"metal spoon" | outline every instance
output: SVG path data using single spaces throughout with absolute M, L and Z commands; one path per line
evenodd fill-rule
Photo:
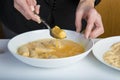
M 41 22 L 45 25 L 46 25 L 46 26 L 49 30 L 50 34 L 53 38 L 60 39 L 64 39 L 59 37 L 58 37 L 53 34 L 52 29 L 44 20 L 40 18 Z M 66 37 L 65 36 L 65 38 L 66 38 Z
M 54 35 L 51 28 L 41 17 L 37 14 L 36 13 L 33 9 L 34 14 L 39 17 L 40 22 L 39 20 L 38 23 L 42 23 L 41 22 L 49 29 L 50 34 L 53 38 L 60 39 L 64 39 Z M 66 37 L 65 36 L 65 38 L 66 38 Z

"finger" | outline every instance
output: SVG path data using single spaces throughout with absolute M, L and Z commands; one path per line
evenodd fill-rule
M 76 27 L 76 32 L 80 32 L 81 30 L 82 22 L 81 24 L 82 20 L 82 16 L 83 16 L 82 10 L 81 12 L 77 12 L 76 15 L 75 23 Z
M 21 6 L 17 5 L 19 4 L 14 4 L 14 7 L 25 17 L 28 21 L 30 18 L 30 17 L 24 13 L 24 11 Z
M 95 38 L 104 33 L 104 29 L 101 17 L 98 17 L 95 22 L 95 27 L 96 25 L 95 30 L 94 28 L 90 36 L 91 38 Z
M 36 0 L 32 0 L 32 3 L 35 7 L 37 5 L 37 1 Z
M 31 0 L 31 2 L 32 2 L 30 6 L 32 11 L 35 11 L 35 6 L 37 6 L 37 4 L 36 0 Z
M 95 15 L 94 17 L 91 13 L 90 15 L 88 15 L 87 25 L 85 31 L 85 37 L 88 38 L 89 38 L 90 34 L 92 31 L 94 25 L 95 19 Z
M 92 32 L 90 35 L 90 38 L 95 38 L 104 33 L 104 30 L 100 27 L 96 27 Z
M 26 0 L 27 3 L 29 7 L 30 6 L 31 11 L 34 11 L 35 10 L 34 6 L 35 6 L 33 2 L 33 0 Z
M 40 17 L 38 15 L 34 15 L 32 18 L 32 20 L 38 22 L 36 23 L 41 23 Z
M 32 4 L 32 0 L 26 0 L 27 3 L 30 7 Z
M 35 6 L 35 13 L 38 14 L 39 14 L 40 5 L 36 5 L 38 6 Z
M 28 17 L 28 18 L 32 19 L 32 20 L 37 22 L 40 23 L 40 19 L 38 15 L 35 15 L 33 11 L 32 12 L 29 5 L 25 5 L 21 7 L 24 7 L 22 8 L 24 11 L 24 13 L 22 13 Z
M 92 31 L 92 29 L 94 25 L 94 23 L 89 21 L 88 23 L 87 21 L 87 24 L 85 32 L 85 38 L 87 38 L 88 39 L 90 34 Z
M 37 15 L 33 13 L 35 12 L 27 11 L 28 12 L 27 15 L 31 17 L 30 18 L 34 21 L 35 21 L 39 23 L 41 22 L 40 19 L 41 18 Z

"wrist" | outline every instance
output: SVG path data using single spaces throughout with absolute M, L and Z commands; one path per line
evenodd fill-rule
M 88 6 L 94 7 L 95 0 L 80 0 L 80 3 L 86 3 L 87 7 Z

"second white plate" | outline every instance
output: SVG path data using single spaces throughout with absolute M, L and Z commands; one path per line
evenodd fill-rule
M 93 50 L 92 50 L 95 57 L 100 61 L 110 67 L 116 69 L 120 71 L 120 68 L 115 67 L 105 62 L 103 58 L 104 53 L 109 49 L 110 49 L 110 48 L 114 43 L 119 42 L 120 42 L 120 36 L 113 36 L 115 37 L 111 37 L 103 39 L 97 42 L 96 43 L 93 48 Z

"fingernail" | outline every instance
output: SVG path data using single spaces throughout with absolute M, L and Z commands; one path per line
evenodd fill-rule
M 88 35 L 86 35 L 85 38 L 88 39 Z
M 39 9 L 35 12 L 38 14 L 39 14 L 40 5 L 37 5 Z
M 41 23 L 41 20 L 39 18 L 38 23 Z
M 37 23 L 41 23 L 40 17 L 37 15 L 35 15 L 35 20 Z
M 41 6 L 39 5 L 38 5 L 39 7 Z
M 40 17 L 37 17 L 37 22 L 40 23 L 41 23 Z
M 33 11 L 35 10 L 34 6 L 30 6 L 32 12 Z

